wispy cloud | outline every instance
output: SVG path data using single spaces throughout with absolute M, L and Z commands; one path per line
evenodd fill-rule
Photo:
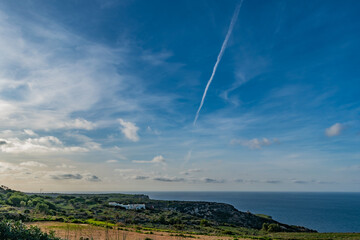
M 225 183 L 226 181 L 225 179 L 221 179 L 207 178 L 202 178 L 201 180 L 206 183 Z
M 86 180 L 92 182 L 100 182 L 101 180 L 98 176 L 94 175 L 90 175 L 86 177 Z
M 261 139 L 256 138 L 249 140 L 247 140 L 235 139 L 231 140 L 231 144 L 239 144 L 243 146 L 247 147 L 251 149 L 260 149 L 264 146 L 269 146 L 275 143 L 279 143 L 279 140 L 275 138 L 271 140 L 272 139 L 265 138 Z
M 196 114 L 193 124 L 195 125 L 202 107 L 204 103 L 205 98 L 209 87 L 214 77 L 218 66 L 221 60 L 225 50 L 227 46 L 228 41 L 230 37 L 234 26 L 238 17 L 243 0 L 241 0 L 240 4 L 237 6 L 235 10 L 227 33 L 225 39 L 223 43 L 220 51 L 217 57 L 217 60 L 213 68 L 213 70 L 210 78 L 207 84 L 203 94 L 201 102 Z
M 83 176 L 82 175 L 77 173 L 78 174 L 68 173 L 57 173 L 59 174 L 50 175 L 51 178 L 55 180 L 68 180 L 72 179 L 79 180 L 83 178 Z
M 135 175 L 137 176 L 132 176 L 132 179 L 137 180 L 144 180 L 149 179 L 149 176 L 143 176 Z
M 91 130 L 95 128 L 96 126 L 96 124 L 92 122 L 86 120 L 84 119 L 78 118 L 73 120 L 72 120 L 63 123 L 64 128 L 76 129 L 80 129 Z
M 4 162 L 0 162 L 0 173 L 5 174 L 5 173 L 12 174 L 14 173 L 12 172 L 24 172 L 25 168 L 11 163 Z
M 204 171 L 201 169 L 190 169 L 180 172 L 180 174 L 185 175 L 189 175 L 193 173 L 198 173 Z
M 93 182 L 100 182 L 101 180 L 98 176 L 87 173 L 73 173 L 59 172 L 56 172 L 48 174 L 49 177 L 54 180 L 83 180 Z
M 39 162 L 33 161 L 26 161 L 28 162 L 24 162 L 20 163 L 20 166 L 29 167 L 47 167 L 47 165 Z
M 162 51 L 164 52 L 157 53 L 145 52 L 141 57 L 143 60 L 153 65 L 158 66 L 166 63 L 166 60 L 172 56 L 173 54 L 170 52 Z
M 192 150 L 189 150 L 185 156 L 184 159 L 184 164 L 187 164 L 191 159 L 192 154 Z
M 118 163 L 118 160 L 112 159 L 108 160 L 105 162 L 110 164 L 113 163 Z
M 24 129 L 24 133 L 25 133 L 30 136 L 37 136 L 37 134 L 32 130 L 28 129 Z
M 121 128 L 122 133 L 126 136 L 125 137 L 132 141 L 136 142 L 139 141 L 139 137 L 137 131 L 138 133 L 139 128 L 137 127 L 135 123 L 124 121 L 125 120 L 121 119 L 122 118 L 118 119 L 119 122 L 122 127 Z
M 168 182 L 184 182 L 187 180 L 183 178 L 173 177 L 156 177 L 151 179 L 155 181 Z
M 136 109 L 138 105 L 137 100 L 127 98 L 118 93 L 126 90 L 128 86 L 123 80 L 123 75 L 129 75 L 129 73 L 119 72 L 116 68 L 116 64 L 120 63 L 126 53 L 119 48 L 110 48 L 103 45 L 88 41 L 58 25 L 50 19 L 43 18 L 37 14 L 34 20 L 23 19 L 21 15 L 7 13 L 0 11 L 0 51 L 2 55 L 0 62 L 0 66 L 3 70 L 0 75 L 0 107 L 2 111 L 0 122 L 3 127 L 14 128 L 20 127 L 35 130 L 48 130 L 61 128 L 91 130 L 98 126 L 97 123 L 78 115 L 88 111 L 99 108 L 99 103 L 106 103 L 107 109 L 121 109 L 117 111 L 125 112 Z M 152 101 L 147 97 L 148 102 Z
M 67 165 L 69 164 L 62 163 L 61 165 L 57 165 L 56 168 L 71 169 L 75 169 L 76 167 L 72 165 Z

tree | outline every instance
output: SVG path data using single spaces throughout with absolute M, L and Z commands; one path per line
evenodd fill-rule
M 26 196 L 21 195 L 14 193 L 16 194 L 12 194 L 7 200 L 8 204 L 13 206 L 20 207 L 21 205 L 21 201 L 27 202 L 25 201 L 27 200 Z
M 21 207 L 26 207 L 26 202 L 25 201 L 21 201 L 20 204 Z
M 47 204 L 43 203 L 38 203 L 35 208 L 36 210 L 36 211 L 47 214 L 49 213 L 49 206 Z

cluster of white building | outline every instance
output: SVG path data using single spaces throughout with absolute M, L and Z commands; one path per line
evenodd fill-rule
M 115 202 L 109 202 L 110 207 L 111 206 L 118 207 L 122 207 L 128 210 L 136 210 L 145 209 L 145 204 L 122 204 Z

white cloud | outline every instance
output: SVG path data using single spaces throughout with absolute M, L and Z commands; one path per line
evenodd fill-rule
M 42 167 L 40 168 L 44 167 L 47 167 L 47 165 L 39 162 L 33 161 L 26 161 L 28 162 L 24 162 L 20 163 L 20 166 L 29 167 Z
M 165 159 L 162 155 L 158 155 L 160 156 L 155 156 L 152 160 L 148 161 L 140 160 L 133 160 L 134 163 L 142 163 L 157 164 L 162 163 L 160 164 L 165 164 L 166 160 Z
M 85 152 L 89 150 L 88 148 L 76 146 L 64 146 L 62 142 L 57 138 L 53 136 L 44 136 L 46 137 L 34 138 L 30 138 L 23 140 L 16 138 L 4 139 L 0 139 L 0 151 L 7 153 L 41 153 L 62 152 Z
M 122 174 L 127 173 L 131 173 L 141 171 L 138 169 L 114 169 L 114 171 L 119 173 Z
M 245 140 L 235 139 L 231 140 L 231 144 L 239 144 L 243 146 L 247 147 L 251 149 L 260 149 L 264 146 L 268 146 L 279 142 L 278 139 L 275 139 L 271 140 L 267 138 L 260 139 L 256 138 L 249 140 Z
M 343 125 L 339 123 L 335 123 L 335 124 L 325 130 L 325 134 L 329 137 L 337 136 L 341 134 L 341 133 L 344 128 L 344 126 Z
M 119 122 L 122 127 L 121 130 L 125 137 L 132 141 L 137 142 L 139 139 L 139 137 L 137 133 L 139 129 L 136 125 L 136 124 L 131 122 L 127 122 L 120 118 L 121 119 L 118 119 Z
M 65 128 L 74 129 L 80 129 L 91 130 L 95 128 L 96 126 L 96 124 L 91 122 L 84 119 L 76 118 L 78 119 L 71 120 L 63 124 Z

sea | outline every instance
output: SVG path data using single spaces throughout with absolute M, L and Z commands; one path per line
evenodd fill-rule
M 302 226 L 322 232 L 360 232 L 360 193 L 330 193 L 296 192 L 136 192 L 148 195 L 151 199 L 164 200 L 199 201 L 205 201 L 225 203 L 231 204 L 240 211 L 249 211 L 255 214 L 265 214 L 271 216 L 274 220 L 291 225 L 297 225 Z

